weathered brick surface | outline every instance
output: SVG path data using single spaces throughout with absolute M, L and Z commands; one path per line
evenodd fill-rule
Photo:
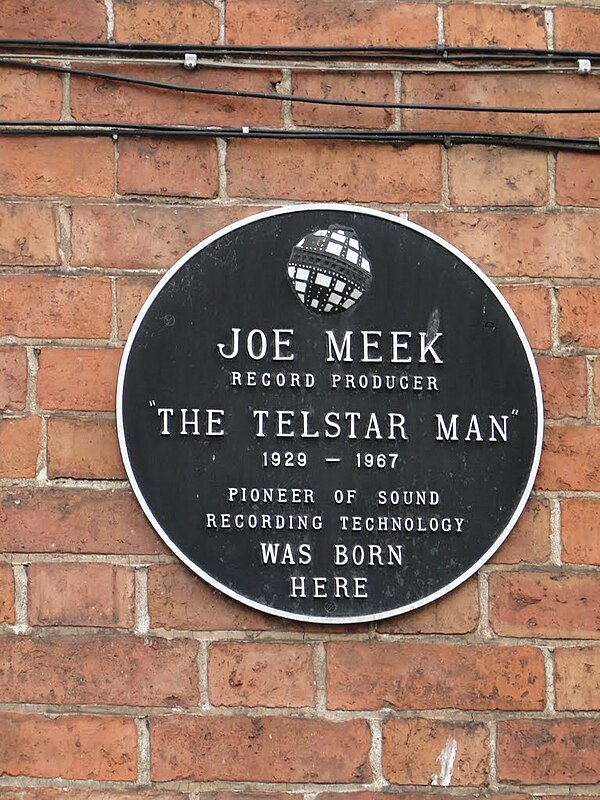
M 189 800 L 190 795 L 175 791 L 135 790 L 128 791 L 96 789 L 89 790 L 83 789 L 63 788 L 53 789 L 29 787 L 25 789 L 15 788 L 0 788 L 0 800 L 7 800 Z
M 90 418 L 77 419 L 69 417 L 55 417 L 48 420 L 48 474 L 50 478 L 113 479 L 125 478 L 125 473 L 118 445 L 114 420 L 100 418 L 96 419 Z
M 8 347 L 0 347 L 0 410 L 20 410 L 24 409 L 27 396 L 27 357 L 24 348 Z
M 537 364 L 540 376 L 546 418 L 557 419 L 568 417 L 577 418 L 584 418 L 587 413 L 587 366 L 584 358 L 578 357 L 553 358 L 545 356 L 537 358 Z
M 365 720 L 330 722 L 325 720 L 278 717 L 196 717 L 176 715 L 151 719 L 151 743 L 152 777 L 155 781 L 184 780 L 208 781 L 217 780 L 244 780 L 256 782 L 297 783 L 366 782 L 372 777 L 369 764 L 370 732 Z
M 111 269 L 165 269 L 170 267 L 190 249 L 216 230 L 263 209 L 244 206 L 205 208 L 173 207 L 136 205 L 88 205 L 75 207 L 73 211 L 72 234 L 72 263 L 77 266 L 87 266 Z
M 258 126 L 281 127 L 281 101 L 167 90 L 116 82 L 112 80 L 72 76 L 71 81 L 71 104 L 73 116 L 78 121 L 145 123 L 150 124 L 215 126 Z M 95 70 L 170 84 L 221 90 L 259 92 L 263 94 L 274 94 L 282 73 L 276 70 L 224 70 L 204 67 L 188 73 L 177 66 L 152 67 L 126 64 L 117 67 L 106 65 Z M 138 3 L 141 11 L 146 4 Z
M 45 196 L 108 197 L 113 194 L 113 149 L 110 139 L 67 138 L 54 140 L 49 137 L 5 137 L 0 154 L 0 193 L 4 195 L 32 196 Z
M 14 623 L 15 619 L 15 599 L 13 571 L 11 565 L 6 563 L 0 563 L 0 623 Z
M 56 215 L 54 208 L 40 203 L 5 203 L 0 203 L 0 263 L 9 266 L 56 266 L 59 262 Z
M 135 779 L 137 760 L 135 724 L 133 720 L 107 716 L 95 716 L 69 715 L 53 717 L 39 714 L 3 712 L 0 716 L 0 760 L 2 775 L 84 780 L 129 781 Z
M 520 563 L 541 564 L 547 562 L 550 554 L 550 508 L 547 501 L 536 498 L 530 498 L 515 526 L 492 559 L 493 563 L 506 564 L 516 564 Z
M 383 725 L 383 769 L 385 778 L 392 784 L 415 785 L 441 785 L 444 775 L 444 764 L 448 763 L 454 751 L 452 778 L 452 786 L 482 786 L 487 782 L 488 754 L 488 732 L 484 724 L 451 722 L 443 720 L 414 718 L 410 719 L 392 719 Z
M 177 140 L 146 138 L 131 138 L 122 140 L 119 144 L 118 175 L 117 184 L 119 193 L 143 195 L 147 194 L 192 196 L 193 197 L 215 197 L 218 192 L 218 163 L 216 142 L 208 140 Z
M 170 642 L 166 640 L 118 636 L 83 636 L 30 638 L 6 636 L 1 639 L 0 658 L 0 682 L 4 702 L 23 703 L 46 703 L 54 705 L 122 705 L 125 700 L 130 706 L 195 706 L 198 701 L 198 681 L 196 660 L 197 643 L 183 640 Z
M 333 42 L 337 46 L 409 46 L 419 44 L 434 45 L 436 41 L 436 26 L 435 7 L 430 4 L 412 4 L 396 3 L 391 0 L 376 0 L 366 3 L 356 0 L 351 0 L 341 6 L 333 0 L 253 0 L 227 0 L 226 37 L 228 44 L 261 45 L 331 46 Z
M 333 643 L 327 646 L 327 702 L 330 709 L 367 710 L 390 707 L 397 710 L 449 708 L 474 709 L 542 709 L 545 699 L 543 658 L 539 650 L 523 647 L 498 648 L 435 644 L 356 643 Z
M 158 278 L 119 278 L 116 283 L 117 291 L 116 304 L 118 338 L 122 340 L 126 339 L 139 312 L 157 282 Z
M 132 626 L 134 618 L 134 575 L 130 568 L 108 564 L 47 563 L 32 563 L 28 569 L 29 620 L 31 625 L 92 626 L 124 628 Z
M 37 387 L 38 404 L 42 409 L 60 410 L 115 411 L 115 392 L 118 370 L 122 354 L 121 349 L 43 348 L 40 354 Z
M 559 292 L 559 304 L 560 308 L 559 331 L 561 341 L 565 344 L 583 348 L 600 348 L 600 288 L 592 287 L 564 287 Z
M 557 153 L 556 164 L 556 192 L 557 202 L 563 205 L 598 207 L 600 203 L 600 167 L 598 160 L 585 153 L 565 153 Z M 600 19 L 600 14 L 595 15 Z
M 404 634 L 455 634 L 470 633 L 476 629 L 479 619 L 478 587 L 476 579 L 472 578 L 444 597 L 410 613 L 395 617 L 379 622 L 377 628 L 381 633 Z
M 145 42 L 174 43 L 185 42 L 201 44 L 214 43 L 218 37 L 219 25 L 219 17 L 217 8 L 206 0 L 198 2 L 190 0 L 120 0 L 114 1 L 115 28 L 115 40 L 121 42 Z
M 547 289 L 541 286 L 521 285 L 512 286 L 502 285 L 500 290 L 514 312 L 523 329 L 528 341 L 533 348 L 546 349 L 551 346 L 551 314 L 550 297 Z
M 52 0 L 5 0 L 2 5 L 2 17 L 0 21 L 0 37 L 8 39 L 61 40 L 97 41 L 106 38 L 106 10 L 103 0 L 67 0 L 57 3 Z
M 587 498 L 583 499 L 571 498 L 561 500 L 561 528 L 562 560 L 569 563 L 582 564 L 600 565 L 600 538 L 595 534 L 600 513 L 600 502 L 595 499 Z
M 384 145 L 372 147 L 351 143 L 305 142 L 271 141 L 269 159 L 262 158 L 264 144 L 257 140 L 235 140 L 229 144 L 227 165 L 229 194 L 236 197 L 297 199 L 302 198 L 309 200 L 386 202 L 390 203 L 439 201 L 441 194 L 441 163 L 439 148 L 416 145 L 406 150 Z
M 42 119 L 54 122 L 60 118 L 62 97 L 62 88 L 60 76 L 13 68 L 3 68 L 3 79 L 0 85 L 0 120 L 5 121 L 17 120 L 26 121 L 34 121 Z M 30 100 L 26 103 L 22 102 L 24 94 Z
M 0 550 L 4 552 L 29 553 L 146 554 L 164 553 L 166 549 L 146 519 L 131 492 L 123 490 L 107 490 L 55 488 L 45 490 L 12 488 L 4 490 L 0 497 Z
M 555 650 L 555 679 L 556 705 L 557 709 L 580 710 L 600 710 L 600 647 L 576 647 L 574 648 L 563 648 Z
M 600 12 L 591 8 L 565 8 L 556 8 L 554 15 L 555 37 L 555 46 L 562 49 L 593 50 L 597 47 L 598 37 L 600 33 Z
M 36 467 L 40 446 L 40 418 L 36 416 L 0 419 L 0 478 L 33 478 L 36 473 Z
M 0 335 L 31 337 L 106 338 L 110 333 L 111 307 L 111 291 L 109 279 L 103 278 L 77 278 L 19 274 L 0 276 L 0 291 L 2 298 L 2 314 L 0 318 Z
M 148 571 L 148 601 L 151 628 L 159 628 L 189 630 L 267 630 L 281 626 L 281 621 L 241 604 L 219 592 L 203 581 L 183 565 L 152 565 Z
M 388 73 L 372 73 L 367 75 L 359 73 L 296 72 L 293 77 L 292 92 L 295 97 L 309 97 L 379 103 L 394 102 L 394 87 L 392 75 Z M 393 121 L 393 114 L 391 109 L 348 107 L 292 102 L 292 113 L 294 124 L 315 127 L 387 128 Z
M 583 213 L 552 215 L 543 214 L 478 212 L 474 213 L 412 212 L 410 219 L 434 231 L 463 251 L 490 275 L 501 277 L 519 276 L 528 277 L 559 277 L 570 278 L 598 276 L 598 263 L 594 255 L 600 222 L 600 217 Z
M 231 706 L 298 707 L 315 705 L 315 681 L 311 649 L 308 645 L 215 643 L 209 649 L 208 669 L 209 697 L 211 704 L 218 706 Z
M 600 584 L 595 574 L 580 574 L 532 572 L 512 572 L 491 574 L 489 582 L 490 604 L 490 621 L 496 633 L 507 636 L 549 638 L 600 638 Z
M 511 5 L 506 6 L 482 4 L 457 4 L 447 6 L 444 11 L 445 19 L 446 45 L 457 46 L 497 47 L 545 49 L 547 44 L 543 9 Z
M 536 486 L 541 489 L 556 490 L 592 491 L 600 489 L 600 427 L 568 427 L 551 427 L 546 429 L 539 472 L 536 481 Z
M 455 205 L 468 206 L 506 206 L 510 205 L 527 206 L 538 206 L 547 202 L 547 156 L 544 152 L 521 151 L 515 152 L 508 148 L 469 145 L 463 147 L 451 148 L 448 152 L 449 184 L 451 202 Z M 485 6 L 473 6 L 472 9 L 483 9 L 487 10 Z M 456 10 L 449 6 L 448 13 Z
M 578 784 L 596 784 L 600 777 L 600 733 L 596 720 L 565 719 L 561 720 L 528 720 L 500 722 L 498 726 L 498 749 L 497 772 L 499 781 L 534 785 L 571 783 Z
M 436 74 L 409 74 L 403 80 L 403 101 L 410 103 L 444 104 L 489 107 L 541 108 L 548 107 L 597 107 L 600 100 L 600 81 L 574 81 L 572 75 L 538 74 L 534 82 L 529 74 L 454 74 L 441 72 Z M 594 136 L 595 114 L 557 115 L 522 113 L 420 110 L 410 109 L 402 112 L 403 125 L 408 129 L 464 131 L 492 131 L 545 134 L 559 136 Z

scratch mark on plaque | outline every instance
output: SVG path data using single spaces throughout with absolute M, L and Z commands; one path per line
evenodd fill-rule
M 431 785 L 447 787 L 451 783 L 455 760 L 457 753 L 457 743 L 456 739 L 449 737 L 446 742 L 444 747 L 439 756 L 438 761 L 440 765 L 440 773 L 432 776 Z

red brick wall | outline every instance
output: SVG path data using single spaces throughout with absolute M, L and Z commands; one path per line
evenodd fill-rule
M 0 798 L 8 800 L 192 800 L 296 796 L 329 800 L 375 800 L 377 794 L 529 797 L 597 796 L 600 779 L 600 493 L 600 156 L 472 146 L 415 145 L 410 147 L 333 142 L 1 137 L 0 155 Z M 146 522 L 125 481 L 115 436 L 114 391 L 120 353 L 136 312 L 159 276 L 190 247 L 217 228 L 260 209 L 314 199 L 370 204 L 402 214 L 442 235 L 476 261 L 499 285 L 520 318 L 538 358 L 547 416 L 544 452 L 536 487 L 515 532 L 479 575 L 436 603 L 404 616 L 370 625 L 318 627 L 264 616 L 221 595 L 181 566 Z M 2 0 L 0 37 L 91 41 L 298 44 L 465 45 L 600 49 L 600 13 L 594 1 L 550 0 L 546 6 L 386 0 Z M 180 123 L 184 124 L 476 129 L 598 136 L 599 116 L 532 116 L 336 109 L 293 103 L 184 95 L 5 68 L 0 83 L 0 119 Z M 600 77 L 565 74 L 422 74 L 416 70 L 307 73 L 290 67 L 241 71 L 117 65 L 113 70 L 190 84 L 368 99 L 497 104 L 600 105 Z M 448 788 L 439 761 L 456 746 L 454 769 Z

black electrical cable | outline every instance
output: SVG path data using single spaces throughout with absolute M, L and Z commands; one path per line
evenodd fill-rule
M 448 147 L 463 144 L 480 144 L 582 152 L 600 153 L 600 141 L 594 138 L 574 137 L 558 137 L 545 135 L 447 131 L 395 131 L 364 129 L 330 129 L 296 130 L 257 128 L 214 127 L 108 123 L 32 122 L 9 121 L 0 123 L 0 135 L 53 135 L 90 137 L 95 136 L 156 136 L 210 138 L 241 138 L 354 141 L 367 143 L 410 144 L 418 143 L 441 144 Z
M 333 58 L 337 59 L 346 54 L 351 57 L 368 59 L 383 58 L 445 60 L 452 59 L 569 61 L 580 58 L 600 59 L 600 52 L 581 50 L 560 50 L 490 47 L 464 47 L 443 45 L 420 47 L 358 46 L 264 46 L 187 44 L 141 43 L 124 43 L 102 44 L 78 41 L 65 41 L 0 39 L 0 49 L 16 51 L 63 52 L 86 54 L 119 54 L 124 56 L 145 55 L 180 55 L 190 52 L 200 57 L 248 57 L 297 59 L 304 57 Z
M 0 67 L 10 67 L 105 80 L 156 89 L 194 94 L 276 101 L 288 101 L 318 105 L 363 108 L 417 110 L 481 113 L 494 113 L 556 115 L 591 114 L 600 113 L 600 107 L 577 108 L 573 107 L 545 108 L 537 107 L 490 106 L 474 106 L 455 104 L 401 103 L 334 99 L 319 97 L 311 97 L 251 91 L 191 86 L 122 75 L 115 73 L 35 63 L 11 58 L 0 58 Z

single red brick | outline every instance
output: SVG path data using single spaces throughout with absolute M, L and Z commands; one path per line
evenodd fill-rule
M 586 348 L 600 348 L 600 288 L 592 287 L 564 287 L 559 290 L 559 305 L 560 309 L 559 326 L 559 334 L 562 342 L 566 344 Z
M 0 788 L 0 800 L 190 800 L 190 794 L 173 791 L 136 790 L 126 791 L 120 791 L 100 789 L 92 790 L 65 788 L 33 788 L 29 787 L 25 789 L 13 788 Z M 509 796 L 508 800 L 513 800 Z
M 556 49 L 577 50 L 597 50 L 600 33 L 600 12 L 591 8 L 554 8 L 554 37 Z
M 217 8 L 205 0 L 125 0 L 114 0 L 115 30 L 115 40 L 119 42 L 140 42 L 212 44 L 216 42 L 219 34 L 219 14 Z
M 125 340 L 129 333 L 138 313 L 158 281 L 154 278 L 120 278 L 116 280 L 117 296 L 117 326 L 119 339 Z
M 492 558 L 492 563 L 507 564 L 519 563 L 540 564 L 547 562 L 550 555 L 550 509 L 548 501 L 537 498 L 530 498 L 516 525 L 498 551 Z
M 106 9 L 103 0 L 61 0 L 60 4 L 52 0 L 3 0 L 0 22 L 0 38 L 12 39 L 96 41 L 106 37 Z
M 192 641 L 143 638 L 132 636 L 68 636 L 28 638 L 27 637 L 4 637 L 0 651 L 0 684 L 5 702 L 94 705 L 121 705 L 125 702 L 131 706 L 195 706 L 199 699 L 196 657 L 198 645 Z
M 13 571 L 11 565 L 6 563 L 0 563 L 0 623 L 6 623 L 11 624 L 15 622 L 15 592 Z
M 363 720 L 332 722 L 326 720 L 277 717 L 201 717 L 185 715 L 155 717 L 150 723 L 152 776 L 153 781 L 187 780 L 200 781 L 224 780 L 281 783 L 342 783 L 367 782 L 372 778 L 369 764 L 370 732 L 367 722 Z
M 536 487 L 541 490 L 592 491 L 600 490 L 600 427 L 590 426 L 553 427 L 546 428 L 540 466 L 536 480 Z
M 181 66 L 135 65 L 119 65 L 115 66 L 103 65 L 102 72 L 155 81 L 175 85 L 229 91 L 229 95 L 187 92 L 168 89 L 160 89 L 103 79 L 71 76 L 71 100 L 72 114 L 77 121 L 113 122 L 117 120 L 123 123 L 239 127 L 244 126 L 277 128 L 282 126 L 281 101 L 247 97 L 235 97 L 236 92 L 247 91 L 263 94 L 274 94 L 281 79 L 281 72 L 276 70 L 241 70 L 203 67 L 193 71 L 183 71 Z M 95 70 L 95 65 L 88 65 L 83 67 Z
M 134 720 L 107 716 L 62 715 L 53 717 L 35 714 L 23 714 L 4 712 L 0 714 L 0 761 L 2 775 L 83 780 L 132 781 L 136 779 L 137 761 L 137 736 Z
M 577 648 L 559 649 L 555 650 L 555 673 L 556 707 L 560 710 L 600 710 L 600 647 L 578 647 Z
M 536 719 L 538 720 L 498 721 L 497 764 L 498 781 L 532 785 L 543 784 L 596 784 L 600 778 L 600 731 L 596 720 L 586 720 L 566 719 L 558 720 Z
M 556 170 L 556 195 L 558 203 L 566 205 L 596 207 L 600 206 L 600 166 L 597 159 L 593 159 L 593 154 L 583 153 L 561 153 L 557 153 Z
M 600 107 L 600 81 L 573 80 L 573 75 L 537 74 L 534 81 L 528 73 L 501 74 L 497 71 L 493 73 L 456 74 L 451 72 L 427 73 L 407 73 L 403 78 L 403 101 L 409 103 L 446 104 L 464 106 L 531 108 Z M 436 130 L 547 134 L 557 136 L 594 136 L 597 126 L 596 115 L 591 113 L 565 115 L 489 112 L 444 111 L 408 109 L 402 112 L 403 128 L 419 130 Z
M 282 621 L 241 604 L 216 590 L 182 565 L 152 565 L 148 571 L 148 606 L 152 628 L 188 630 L 268 630 L 281 627 Z
M 292 92 L 295 97 L 313 97 L 351 101 L 358 100 L 362 102 L 394 103 L 394 86 L 391 74 L 379 72 L 367 73 L 356 73 L 298 72 L 293 75 Z M 292 107 L 293 122 L 298 125 L 316 127 L 387 128 L 394 120 L 391 109 L 332 106 L 293 102 Z
M 124 138 L 119 143 L 118 176 L 118 191 L 123 194 L 141 194 L 182 195 L 196 197 L 215 197 L 218 192 L 218 166 L 216 142 L 208 140 L 175 140 L 152 138 Z
M 165 553 L 166 549 L 158 535 L 153 530 L 130 492 L 123 490 L 92 490 L 56 488 L 50 489 L 5 489 L 0 497 L 0 552 L 37 553 L 152 554 Z
M 6 418 L 0 420 L 0 478 L 31 478 L 36 476 L 36 465 L 40 447 L 40 418 L 35 416 L 19 418 Z
M 347 792 L 323 792 L 316 795 L 314 800 L 413 800 L 423 800 L 428 793 L 407 791 L 403 790 L 391 793 L 386 786 L 386 790 L 381 792 L 371 791 Z M 460 795 L 439 793 L 438 791 L 432 792 L 429 796 L 435 795 L 436 800 L 450 800 L 459 796 L 468 800 L 491 800 L 491 796 L 485 794 L 480 790 L 465 794 L 463 789 Z M 529 795 L 519 794 L 502 794 L 502 800 L 529 800 Z M 435 769 L 439 769 L 438 763 Z
M 557 419 L 566 417 L 579 418 L 585 418 L 587 411 L 587 368 L 585 359 L 580 357 L 562 358 L 539 356 L 536 360 L 541 380 L 545 413 L 546 418 Z
M 445 24 L 446 44 L 453 46 L 478 47 L 503 47 L 525 49 L 545 49 L 547 45 L 543 9 L 520 6 L 505 6 L 465 4 L 458 4 L 445 7 Z
M 487 205 L 500 206 L 508 205 L 535 206 L 544 204 L 547 199 L 547 157 L 545 153 L 524 150 L 516 152 L 514 148 L 493 147 L 477 145 L 468 145 L 448 149 L 448 166 L 450 197 L 452 203 L 456 205 L 475 206 Z M 473 6 L 474 9 L 487 8 L 483 6 Z
M 209 698 L 212 705 L 227 706 L 301 707 L 315 705 L 315 682 L 311 647 L 302 644 L 256 643 L 213 643 L 209 650 L 208 668 Z
M 3 145 L 0 151 L 0 192 L 5 195 L 22 195 L 52 196 L 61 195 L 85 197 L 108 197 L 113 195 L 113 155 L 112 142 L 108 139 L 90 138 L 22 137 L 3 137 Z
M 600 501 L 589 498 L 582 499 L 564 498 L 560 504 L 560 509 L 562 553 L 562 560 L 568 563 L 600 565 L 600 537 L 595 535 L 600 514 Z
M 161 791 L 157 792 L 152 790 L 115 791 L 102 789 L 92 790 L 65 788 L 33 788 L 29 787 L 25 789 L 0 787 L 0 800 L 189 800 L 190 796 L 176 791 Z M 506 800 L 512 800 L 512 798 L 506 798 Z M 207 792 L 202 795 L 206 797 Z
M 7 121 L 38 121 L 42 119 L 46 121 L 55 121 L 60 119 L 62 99 L 62 83 L 61 76 L 15 68 L 3 68 L 2 76 L 3 80 L 0 86 L 0 120 Z
M 254 45 L 326 46 L 384 46 L 432 45 L 436 43 L 437 35 L 435 7 L 429 4 L 400 4 L 391 0 L 376 0 L 366 3 L 356 0 L 348 0 L 342 6 L 335 0 L 228 0 L 226 12 L 226 39 L 229 44 Z
M 520 322 L 529 343 L 534 348 L 545 349 L 550 347 L 552 342 L 551 331 L 551 309 L 549 292 L 545 287 L 524 285 L 513 286 L 503 285 L 499 288 Z
M 0 410 L 22 410 L 25 406 L 27 395 L 27 359 L 24 348 L 7 347 L 0 347 Z
M 109 278 L 71 278 L 22 274 L 0 276 L 0 295 L 2 299 L 2 314 L 0 318 L 0 335 L 4 336 L 58 338 L 62 337 L 77 338 L 102 338 L 110 336 L 111 308 L 111 290 Z
M 86 205 L 73 207 L 72 234 L 72 262 L 74 266 L 90 266 L 108 269 L 165 269 L 170 267 L 190 249 L 202 240 L 221 228 L 260 210 L 256 207 L 240 206 L 197 208 L 169 206 L 126 205 Z
M 505 277 L 546 277 L 551 276 L 572 278 L 596 275 L 597 267 L 595 260 L 596 242 L 600 234 L 600 216 L 581 213 L 540 214 L 497 212 L 448 213 L 444 212 L 411 212 L 410 218 L 441 236 L 467 254 L 488 274 Z
M 433 719 L 413 718 L 409 719 L 391 719 L 383 725 L 383 772 L 386 779 L 392 783 L 410 785 L 444 785 L 449 769 L 453 786 L 483 786 L 487 779 L 488 745 L 488 732 L 485 724 L 452 722 Z
M 83 563 L 35 562 L 28 567 L 29 620 L 32 625 L 90 626 L 124 628 L 133 626 L 134 618 L 134 572 L 126 567 L 103 563 Z
M 60 263 L 55 209 L 40 203 L 0 203 L 0 263 L 10 266 L 54 266 Z
M 398 634 L 469 633 L 474 631 L 478 625 L 479 613 L 477 579 L 473 578 L 438 600 L 407 614 L 403 614 L 378 623 L 377 628 L 382 633 Z
M 316 199 L 341 201 L 406 202 L 435 202 L 441 198 L 441 164 L 439 148 L 421 145 L 402 148 L 386 145 L 368 145 L 353 143 L 335 143 L 311 141 L 271 141 L 269 149 L 269 159 L 264 159 L 264 144 L 259 140 L 235 140 L 229 144 L 227 164 L 229 192 L 231 196 L 262 198 Z
M 121 349 L 104 349 L 44 348 L 40 351 L 37 389 L 39 406 L 44 409 L 62 410 L 114 411 L 117 376 L 122 353 Z
M 115 421 L 108 419 L 96 419 L 92 418 L 78 419 L 67 417 L 54 417 L 48 420 L 48 477 L 53 478 L 67 477 L 86 479 L 123 479 L 125 475 L 117 440 Z
M 527 647 L 499 647 L 435 644 L 405 644 L 385 642 L 354 642 L 350 643 L 330 643 L 327 647 L 327 708 L 349 710 L 373 710 L 390 707 L 400 710 L 412 710 L 454 708 L 473 710 L 488 710 L 543 709 L 545 700 L 545 675 L 542 651 Z
M 546 638 L 600 638 L 600 585 L 595 575 L 559 574 L 536 572 L 492 573 L 489 578 L 490 608 L 490 621 L 494 630 L 501 635 Z

